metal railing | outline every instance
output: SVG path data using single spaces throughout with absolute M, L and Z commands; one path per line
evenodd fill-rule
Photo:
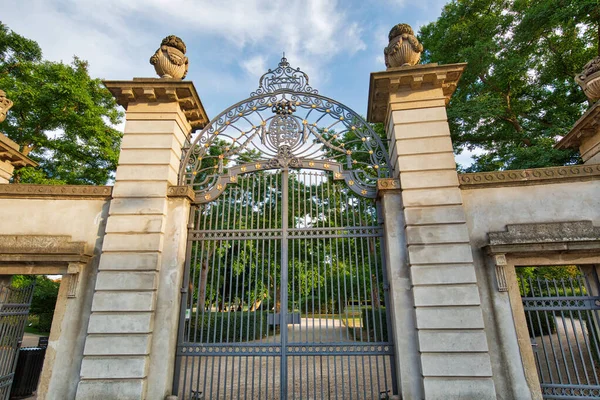
M 599 323 L 600 297 L 589 296 L 584 276 L 560 279 L 521 279 L 520 289 L 528 327 L 544 399 L 600 399 L 600 338 Z

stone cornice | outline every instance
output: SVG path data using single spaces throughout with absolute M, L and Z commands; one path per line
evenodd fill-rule
M 168 187 L 167 196 L 170 197 L 180 197 L 187 198 L 192 204 L 195 200 L 195 193 L 191 187 L 186 185 L 181 185 L 183 186 L 170 186 Z
M 102 200 L 111 198 L 112 193 L 112 186 L 67 185 L 45 185 L 23 184 L 0 184 L 0 198 L 42 198 L 65 199 L 98 199 Z
M 554 147 L 558 149 L 575 148 L 579 148 L 583 141 L 585 139 L 594 135 L 600 128 L 600 101 L 594 104 L 574 125 L 570 132 L 559 141 Z
M 489 255 L 503 254 L 508 255 L 522 255 L 555 252 L 581 252 L 598 251 L 600 247 L 600 227 L 594 227 L 591 221 L 575 221 L 569 222 L 521 224 L 507 225 L 507 230 L 500 232 L 488 232 L 489 244 L 483 247 Z
M 400 181 L 399 179 L 389 178 L 381 178 L 377 180 L 377 190 L 378 192 L 390 190 L 396 190 L 400 189 Z
M 600 179 L 600 164 L 592 164 L 588 165 L 578 165 L 520 170 L 514 170 L 474 173 L 458 174 L 460 189 L 471 189 L 508 186 L 518 186 L 535 185 L 570 182 L 592 180 L 596 180 Z
M 465 63 L 444 65 L 430 64 L 391 68 L 386 71 L 371 73 L 370 82 L 367 118 L 368 122 L 385 122 L 389 105 L 390 94 L 405 88 L 409 88 L 415 90 L 430 88 L 442 88 L 447 104 L 455 90 L 459 79 L 466 65 Z
M 5 134 L 0 133 L 0 161 L 8 162 L 13 166 L 17 168 L 27 166 L 32 166 L 34 167 L 38 165 L 36 162 L 30 159 L 19 151 L 19 145 L 4 135 Z
M 131 81 L 103 81 L 104 85 L 106 86 L 116 99 L 118 104 L 127 109 L 129 103 L 140 102 L 148 103 L 165 102 L 177 102 L 185 115 L 187 120 L 193 129 L 201 129 L 208 123 L 209 119 L 196 90 L 192 82 L 172 79 L 156 78 L 135 78 Z

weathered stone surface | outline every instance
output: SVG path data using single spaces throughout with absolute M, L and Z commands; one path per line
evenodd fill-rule
M 481 308 L 477 306 L 464 306 L 460 307 L 420 307 L 416 309 L 417 323 L 417 329 L 484 329 L 484 323 Z
M 462 201 L 461 194 L 458 188 L 449 187 L 447 188 L 425 189 L 415 189 L 403 191 L 403 199 L 405 207 L 434 206 L 432 205 L 461 205 Z
M 426 153 L 444 153 L 452 150 L 452 145 L 449 137 L 441 136 L 439 137 L 411 138 L 412 139 L 396 139 L 396 151 L 399 156 L 406 155 L 412 155 Z
M 177 165 L 180 161 L 176 153 L 172 150 L 154 149 L 131 149 L 126 152 L 121 153 L 119 160 L 119 165 L 132 164 L 142 165 L 145 164 L 162 164 Z
M 414 110 L 405 110 L 393 111 L 392 116 L 393 122 L 395 125 L 400 124 L 405 124 L 414 123 L 419 124 L 419 130 L 421 123 L 426 123 L 436 121 L 440 121 L 444 122 L 447 121 L 447 115 L 445 107 L 441 106 L 439 107 L 431 107 Z M 421 131 L 423 136 L 428 136 L 425 131 Z M 396 136 L 396 139 L 401 139 L 401 137 Z
M 97 333 L 101 334 L 106 333 L 115 333 L 119 334 L 124 333 L 148 333 L 152 332 L 152 314 L 149 312 L 142 312 L 128 313 L 123 312 L 119 313 L 94 313 L 90 316 L 90 320 L 88 328 L 88 333 Z
M 416 207 L 409 208 L 405 210 L 406 224 L 410 226 L 421 225 L 442 224 L 461 223 L 466 221 L 465 213 L 463 207 L 460 205 L 448 205 L 450 206 L 426 207 L 422 208 Z
M 403 189 L 407 189 L 434 188 L 452 186 L 458 186 L 458 177 L 455 169 L 445 169 L 447 170 L 424 171 L 405 171 L 400 174 L 401 185 Z
M 164 215 L 166 212 L 167 200 L 163 198 L 116 198 L 111 201 L 110 208 L 110 215 L 121 214 L 129 215 L 142 214 L 157 214 Z
M 96 282 L 96 290 L 152 290 L 156 288 L 156 274 L 154 271 L 150 272 L 144 272 L 128 271 L 118 272 L 101 270 L 98 275 Z
M 445 169 L 456 170 L 456 164 L 453 152 L 447 151 L 448 152 L 430 154 L 404 155 L 396 157 L 398 168 L 405 173 L 409 171 L 415 171 L 432 170 Z
M 424 380 L 425 392 L 427 400 L 447 400 L 451 399 L 472 400 L 497 400 L 493 379 L 469 379 L 465 378 L 461 379 L 451 378 L 426 377 Z
M 466 224 L 461 224 L 430 225 L 424 226 L 408 226 L 406 230 L 407 236 L 407 241 L 409 245 L 416 244 L 429 244 L 452 243 L 464 243 L 470 241 Z
M 138 253 L 118 252 L 104 252 L 100 260 L 99 267 L 100 270 L 157 270 L 161 256 L 159 252 Z
M 149 334 L 140 334 L 136 335 L 91 335 L 87 337 L 85 347 L 84 354 L 87 355 L 145 355 L 149 354 L 151 335 Z
M 90 356 L 83 359 L 81 369 L 81 375 L 83 379 L 113 379 L 136 378 L 143 378 L 145 375 L 145 364 L 148 356 L 114 356 L 108 357 L 104 356 Z
M 114 215 L 107 221 L 106 232 L 109 233 L 159 233 L 164 232 L 164 217 L 160 215 Z
M 459 376 L 482 377 L 488 377 L 492 376 L 491 364 L 489 355 L 485 353 L 422 353 L 422 360 L 423 376 Z
M 176 184 L 178 179 L 178 172 L 173 166 L 159 165 L 122 165 L 117 168 L 117 173 L 120 177 L 121 181 L 142 181 L 146 180 L 149 181 L 164 180 L 171 184 Z
M 165 196 L 167 190 L 168 182 L 156 180 L 154 181 L 123 181 L 119 180 L 114 184 L 113 195 L 115 197 L 139 197 L 148 198 L 157 197 L 161 198 Z
M 414 290 L 415 306 L 425 306 L 480 305 L 480 300 L 479 293 L 476 285 L 472 284 L 467 284 L 463 285 L 444 285 L 422 286 L 415 287 Z
M 148 233 L 144 234 L 109 234 L 105 237 L 104 242 L 103 251 L 138 251 L 142 252 L 153 251 L 159 251 L 162 245 L 163 234 L 159 233 Z
M 100 312 L 104 311 L 109 312 L 154 311 L 154 306 L 155 292 L 152 291 L 136 292 L 116 291 L 114 292 L 96 291 L 92 306 L 92 312 Z
M 429 137 L 444 136 L 448 136 L 450 133 L 448 124 L 445 120 L 427 121 L 412 122 L 408 123 L 401 121 L 392 121 L 394 124 L 394 133 L 396 139 L 405 139 Z
M 594 227 L 591 221 L 576 221 L 572 222 L 562 222 L 507 225 L 507 232 L 489 232 L 490 245 L 555 242 L 576 241 L 591 241 L 600 240 L 600 227 Z
M 465 330 L 459 331 L 433 330 L 419 330 L 419 348 L 421 352 L 484 352 L 488 351 L 488 346 L 484 330 L 475 330 L 469 331 Z
M 124 136 L 123 139 L 121 148 L 130 150 L 139 149 L 149 149 L 166 150 L 181 151 L 182 144 L 177 141 L 172 133 L 165 133 L 161 134 L 157 133 L 145 134 L 129 134 Z
M 445 284 L 468 283 L 476 283 L 477 279 L 475 273 L 475 267 L 471 264 L 435 264 L 433 265 L 416 265 L 411 267 L 411 276 L 413 285 L 438 285 Z
M 470 245 L 467 243 L 462 244 L 446 244 L 424 245 L 410 245 L 408 249 L 411 264 L 429 264 L 452 263 L 468 263 L 473 261 L 471 249 Z
M 130 379 L 126 380 L 91 380 L 81 381 L 78 387 L 76 400 L 102 400 L 106 399 L 131 400 L 139 400 L 143 398 L 143 392 L 145 381 L 141 379 Z

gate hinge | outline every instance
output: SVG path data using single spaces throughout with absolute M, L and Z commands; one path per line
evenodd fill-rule
M 388 292 L 390 288 L 389 286 L 390 285 L 386 283 L 384 284 L 383 285 L 383 290 L 387 292 Z
M 188 292 L 188 289 L 184 287 L 183 286 L 180 290 L 180 293 L 185 294 L 189 293 Z

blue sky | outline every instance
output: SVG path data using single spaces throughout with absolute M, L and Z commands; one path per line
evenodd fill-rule
M 1 20 L 13 30 L 40 43 L 46 59 L 69 62 L 74 55 L 89 61 L 91 75 L 99 78 L 126 80 L 136 77 L 154 77 L 155 73 L 148 60 L 165 36 L 174 34 L 182 38 L 186 44 L 190 65 L 187 80 L 192 80 L 210 117 L 249 95 L 258 86 L 258 78 L 269 68 L 276 67 L 284 51 L 292 67 L 298 66 L 309 74 L 311 85 L 321 93 L 345 104 L 360 114 L 366 115 L 369 78 L 371 72 L 384 70 L 383 49 L 387 44 L 387 35 L 392 26 L 401 22 L 410 24 L 415 30 L 439 17 L 446 0 L 354 0 L 350 1 L 332 0 L 241 0 L 235 1 L 169 0 L 21 0 L 3 5 Z

